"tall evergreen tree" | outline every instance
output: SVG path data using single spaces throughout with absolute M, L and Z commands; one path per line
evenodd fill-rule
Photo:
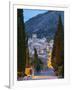
M 24 21 L 23 16 L 23 9 L 17 9 L 17 72 L 20 72 L 20 76 L 18 73 L 18 77 L 22 77 L 24 72 L 25 72 L 26 60 L 26 36 L 24 23 L 23 19 Z
M 41 71 L 41 70 L 43 66 L 43 61 L 42 63 L 41 59 L 38 58 L 38 56 L 36 48 L 34 48 L 34 63 L 33 61 L 35 71 L 37 72 Z
M 27 36 L 26 43 L 26 67 L 29 67 L 30 65 L 30 60 L 29 53 L 28 42 L 28 38 Z
M 54 68 L 57 76 L 65 77 L 64 76 L 64 30 L 61 18 L 61 16 L 59 16 L 58 27 L 57 31 L 55 35 L 53 49 L 52 54 L 52 58 L 51 63 L 52 61 L 52 65 Z

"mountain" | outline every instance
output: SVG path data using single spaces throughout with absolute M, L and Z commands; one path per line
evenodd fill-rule
M 47 12 L 42 14 L 38 14 L 38 15 L 28 20 L 25 24 L 25 28 L 27 33 L 29 37 L 32 37 L 32 34 L 37 34 L 37 37 L 40 38 L 45 37 L 49 39 L 52 39 L 54 36 L 57 29 L 58 23 L 59 15 L 61 15 L 62 23 L 64 26 L 64 12 L 62 11 L 47 11 Z

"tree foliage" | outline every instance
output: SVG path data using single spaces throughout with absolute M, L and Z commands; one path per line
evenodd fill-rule
M 41 71 L 42 67 L 43 67 L 43 63 L 39 57 L 38 56 L 36 48 L 34 48 L 34 59 L 33 63 L 35 71 L 37 72 Z
M 55 35 L 53 49 L 52 54 L 52 58 L 51 63 L 52 61 L 52 65 L 54 68 L 57 76 L 65 77 L 64 76 L 64 29 L 62 23 L 61 16 L 59 16 L 58 27 L 58 28 Z
M 19 75 L 18 73 L 18 77 L 22 77 L 24 75 L 26 64 L 26 55 L 27 41 L 27 37 L 25 31 L 25 27 L 24 23 L 23 19 L 24 21 L 23 14 L 23 9 L 17 9 L 17 72 L 21 74 Z

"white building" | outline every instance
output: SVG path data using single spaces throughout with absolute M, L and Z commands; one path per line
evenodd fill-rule
M 51 52 L 53 47 L 53 40 L 52 40 L 48 43 L 46 39 L 47 38 L 41 38 L 41 39 L 36 37 L 38 36 L 35 34 L 33 34 L 32 38 L 29 38 L 28 43 L 30 56 L 32 57 L 34 54 L 34 48 L 36 48 L 38 56 L 41 58 L 42 58 L 42 59 L 46 64 L 48 57 L 48 51 Z
M 30 53 L 34 54 L 34 48 L 38 49 L 37 50 L 38 54 L 46 52 L 44 51 L 47 47 L 47 43 L 46 38 L 40 38 L 42 39 L 37 38 L 37 35 L 35 34 L 33 34 L 32 39 L 31 37 L 28 41 L 29 49 Z

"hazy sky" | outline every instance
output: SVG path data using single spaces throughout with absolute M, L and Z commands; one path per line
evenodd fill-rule
M 45 13 L 47 11 L 45 10 L 36 10 L 28 9 L 24 9 L 24 22 L 25 22 L 31 18 L 39 14 Z

